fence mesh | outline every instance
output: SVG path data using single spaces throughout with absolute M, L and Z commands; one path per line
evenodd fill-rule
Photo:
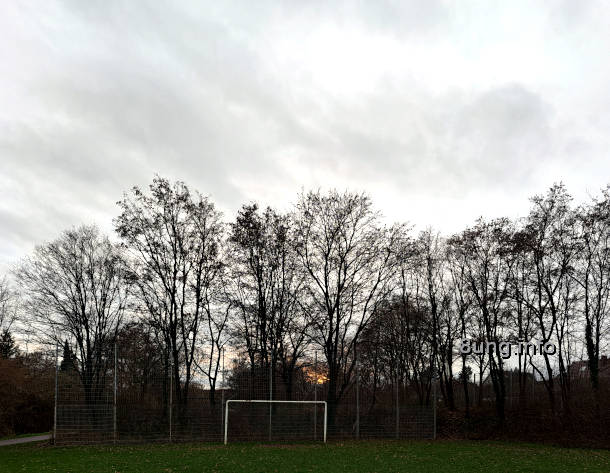
M 352 376 L 349 382 L 337 389 L 338 395 L 334 403 L 328 400 L 328 383 L 322 363 L 311 362 L 294 371 L 290 379 L 276 367 L 253 369 L 236 362 L 219 371 L 215 390 L 210 389 L 209 382 L 201 377 L 194 376 L 187 390 L 183 382 L 177 388 L 171 365 L 162 362 L 162 357 L 153 357 L 149 360 L 135 360 L 129 356 L 123 357 L 118 346 L 116 360 L 109 354 L 105 369 L 84 376 L 81 369 L 57 369 L 57 382 L 55 442 L 59 444 L 196 441 L 221 443 L 224 439 L 227 400 L 328 401 L 327 440 L 338 440 L 368 438 L 398 438 L 429 439 L 435 437 L 435 411 L 433 402 L 421 406 L 408 382 L 390 380 L 370 383 L 359 375 Z M 233 403 L 229 404 L 229 420 L 227 432 L 229 441 L 322 441 L 324 430 L 324 405 L 311 403 Z

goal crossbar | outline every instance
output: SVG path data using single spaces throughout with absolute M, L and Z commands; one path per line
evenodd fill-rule
M 327 401 L 296 401 L 274 400 L 236 400 L 232 399 L 226 401 L 225 405 L 224 445 L 227 445 L 228 433 L 229 407 L 229 403 L 246 403 L 281 404 L 303 404 L 324 405 L 324 417 L 323 440 L 326 444 L 327 428 Z

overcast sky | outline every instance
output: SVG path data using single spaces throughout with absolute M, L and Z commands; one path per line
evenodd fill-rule
M 302 188 L 365 190 L 389 220 L 409 221 L 421 228 L 431 224 L 447 234 L 472 223 L 477 216 L 518 216 L 527 212 L 529 195 L 543 192 L 555 181 L 563 180 L 578 201 L 610 183 L 610 50 L 609 3 L 589 1 L 480 1 L 262 2 L 139 2 L 89 1 L 60 2 L 42 1 L 0 3 L 0 268 L 22 257 L 36 244 L 56 237 L 61 230 L 82 223 L 95 223 L 110 232 L 117 201 L 133 185 L 146 186 L 156 174 L 183 181 L 211 197 L 230 219 L 241 204 L 253 200 L 287 209 Z

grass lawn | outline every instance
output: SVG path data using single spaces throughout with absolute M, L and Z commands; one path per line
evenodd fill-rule
M 398 441 L 364 441 L 317 445 L 269 445 L 235 444 L 227 447 L 215 445 L 193 444 L 115 446 L 56 447 L 40 444 L 0 447 L 0 473 L 23 472 L 147 472 L 227 472 L 231 473 L 280 472 L 418 472 L 547 472 L 551 473 L 570 472 L 610 472 L 610 451 L 560 448 L 528 444 L 461 441 L 412 442 Z

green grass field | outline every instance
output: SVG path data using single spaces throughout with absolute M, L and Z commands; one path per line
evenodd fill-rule
M 80 447 L 52 447 L 40 444 L 0 447 L 0 473 L 25 472 L 123 472 L 228 472 L 232 473 L 245 472 L 426 472 L 547 472 L 551 473 L 570 472 L 610 472 L 610 451 L 560 448 L 528 444 L 460 441 L 412 442 L 386 441 L 364 441 L 318 445 L 232 445 L 227 447 L 215 445 L 193 444 Z

